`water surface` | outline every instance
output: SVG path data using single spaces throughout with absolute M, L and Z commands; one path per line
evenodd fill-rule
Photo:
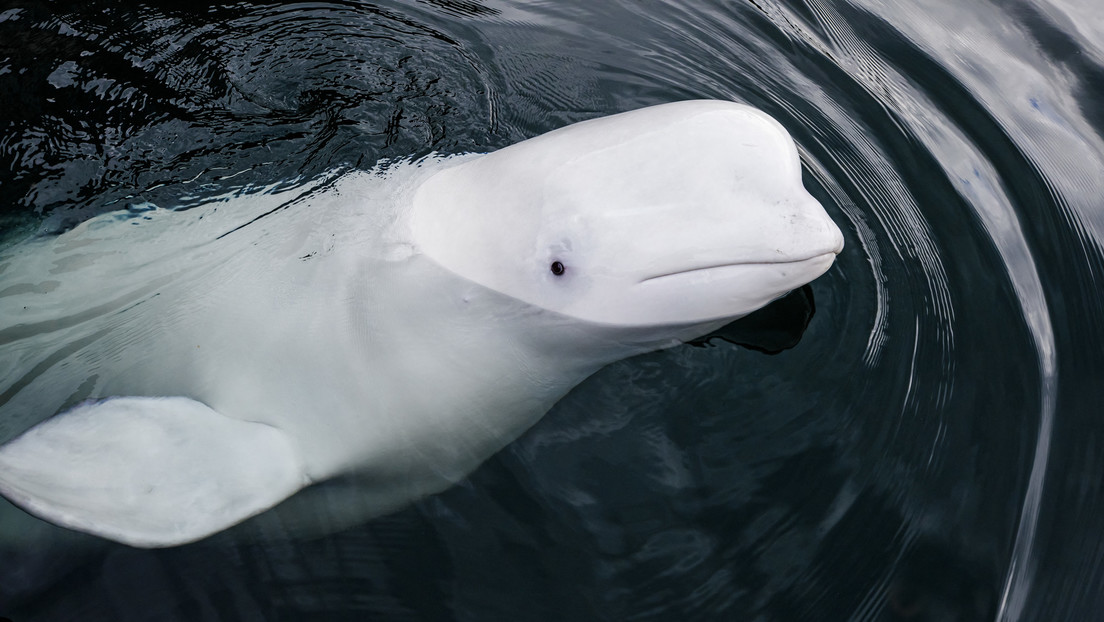
M 0 614 L 16 620 L 1008 620 L 1096 619 L 1104 608 L 1104 373 L 1104 104 L 1104 12 L 1090 0 L 883 3 L 872 0 L 603 2 L 408 1 L 400 2 L 233 3 L 199 7 L 181 3 L 10 2 L 0 7 L 0 222 L 6 237 L 54 234 L 105 211 L 192 207 L 229 194 L 295 186 L 336 172 L 424 154 L 491 150 L 575 121 L 672 100 L 715 97 L 753 104 L 778 118 L 800 144 L 808 186 L 844 231 L 848 245 L 833 269 L 811 286 L 817 311 L 798 346 L 773 356 L 721 341 L 650 354 L 613 365 L 584 383 L 527 433 L 457 487 L 398 513 L 325 538 L 240 541 L 225 536 L 177 549 L 146 552 L 86 539 L 79 545 L 34 521 L 4 526 L 28 531 L 0 549 Z

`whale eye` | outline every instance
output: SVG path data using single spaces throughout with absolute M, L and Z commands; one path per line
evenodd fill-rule
M 553 261 L 550 267 L 552 273 L 557 276 L 564 274 L 565 268 L 563 264 L 559 261 Z

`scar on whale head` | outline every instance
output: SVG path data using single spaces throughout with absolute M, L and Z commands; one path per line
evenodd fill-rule
M 384 513 L 453 484 L 532 425 L 572 387 L 611 361 L 697 338 L 813 280 L 828 269 L 844 243 L 838 228 L 802 186 L 799 156 L 787 132 L 771 117 L 745 105 L 715 101 L 691 101 L 656 106 L 571 125 L 494 152 L 403 165 L 409 175 L 376 206 L 363 191 L 380 177 L 354 173 L 250 222 L 248 205 L 223 205 L 200 222 L 193 212 L 170 213 L 124 232 L 107 214 L 55 238 L 29 241 L 0 253 L 0 276 L 11 295 L 0 298 L 1 419 L 11 431 L 0 449 L 0 493 L 31 513 L 59 525 L 142 547 L 170 546 L 201 539 L 272 507 L 305 487 L 339 476 L 356 479 L 368 515 Z M 57 283 L 46 294 L 35 286 L 47 280 Z

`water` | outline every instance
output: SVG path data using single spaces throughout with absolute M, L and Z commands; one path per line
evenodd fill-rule
M 56 232 L 102 211 L 193 206 L 223 194 L 302 184 L 333 172 L 431 152 L 487 151 L 581 119 L 683 98 L 722 98 L 754 104 L 778 118 L 795 136 L 806 164 L 806 183 L 845 232 L 847 247 L 834 269 L 811 286 L 817 311 L 798 346 L 773 356 L 720 341 L 653 354 L 612 365 L 579 387 L 534 428 L 455 488 L 398 513 L 322 539 L 243 542 L 221 537 L 177 549 L 143 551 L 84 541 L 75 547 L 43 525 L 26 528 L 50 537 L 0 549 L 0 615 L 25 620 L 1094 620 L 1104 608 L 1104 290 L 1104 105 L 1104 12 L 1090 0 L 985 3 L 840 1 L 534 2 L 427 0 L 423 2 L 243 4 L 199 8 L 168 3 L 6 3 L 0 10 L 0 225 L 7 237 Z

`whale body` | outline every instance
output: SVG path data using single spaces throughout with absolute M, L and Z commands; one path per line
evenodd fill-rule
M 531 426 L 575 385 L 611 361 L 693 340 L 824 274 L 844 245 L 840 230 L 802 186 L 799 156 L 786 130 L 763 112 L 734 102 L 690 101 L 656 106 L 571 125 L 488 154 L 432 158 L 371 173 L 354 173 L 296 192 L 235 199 L 181 212 L 155 209 L 143 214 L 104 214 L 54 238 L 32 239 L 0 252 L 0 495 L 47 521 L 139 547 L 171 546 L 201 539 L 267 510 L 307 486 L 339 476 L 355 477 L 372 513 L 381 514 L 449 487 Z

